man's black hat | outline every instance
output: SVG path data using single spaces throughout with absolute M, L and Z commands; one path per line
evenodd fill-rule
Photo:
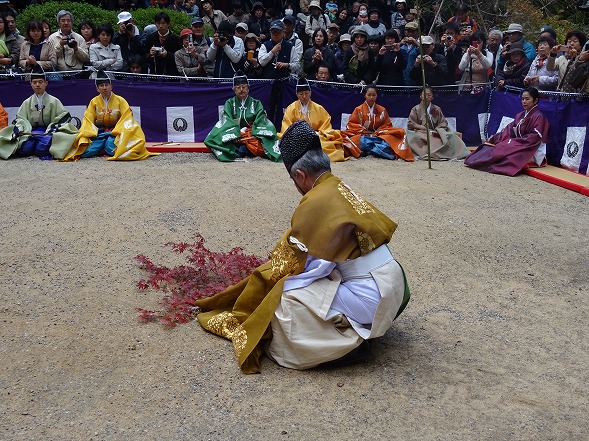
M 111 81 L 105 71 L 101 70 L 100 69 L 97 73 L 97 75 L 95 81 L 96 86 L 99 86 L 100 84 L 107 83 L 111 83 Z
M 319 137 L 313 128 L 304 120 L 298 120 L 291 125 L 284 133 L 279 143 L 279 147 L 284 164 L 288 172 L 290 173 L 292 166 L 308 151 L 317 149 L 321 150 L 321 143 Z
M 239 70 L 237 71 L 236 71 L 234 76 L 233 79 L 233 87 L 243 84 L 249 85 L 247 76 L 241 71 Z
M 300 77 L 297 82 L 296 89 L 296 93 L 303 91 L 310 91 L 310 86 L 306 78 L 302 77 Z
M 40 64 L 36 63 L 33 66 L 31 73 L 30 79 L 31 81 L 35 79 L 41 79 L 46 80 L 45 72 L 44 71 Z

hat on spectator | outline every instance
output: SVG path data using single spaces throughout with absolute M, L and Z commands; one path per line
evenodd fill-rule
M 417 30 L 418 28 L 418 23 L 414 21 L 413 22 L 409 22 L 405 24 L 405 29 L 412 29 Z
M 310 86 L 306 78 L 302 77 L 301 76 L 298 80 L 296 87 L 296 93 L 304 91 L 310 91 Z
M 431 36 L 427 35 L 423 36 L 421 36 L 420 41 L 422 45 L 430 45 L 434 44 L 433 38 Z
M 246 75 L 240 70 L 236 71 L 234 76 L 233 79 L 233 87 L 243 84 L 249 85 L 248 79 Z
M 0 4 L 7 4 L 11 2 L 8 0 L 0 0 Z
M 275 20 L 271 22 L 270 26 L 270 30 L 280 30 L 280 31 L 284 30 L 284 25 L 282 21 L 280 20 Z
M 345 33 L 346 34 L 342 34 L 339 39 L 338 45 L 341 49 L 341 44 L 346 41 L 351 43 L 351 37 L 349 34 Z
M 315 130 L 304 120 L 298 120 L 291 125 L 284 133 L 279 143 L 279 147 L 284 164 L 288 172 L 290 173 L 292 166 L 307 152 L 311 150 L 322 150 L 321 142 Z
M 126 11 L 122 11 L 124 12 L 119 13 L 117 17 L 118 19 L 117 24 L 120 24 L 128 21 L 132 19 L 133 18 L 130 12 Z
M 369 15 L 373 13 L 374 12 L 378 13 L 380 17 L 380 12 L 379 8 L 375 7 L 371 7 L 368 11 L 368 13 Z
M 355 29 L 354 29 L 352 33 L 352 37 L 354 37 L 357 35 L 363 35 L 367 37 L 368 37 L 368 34 L 366 30 L 361 26 L 360 26 Z
M 208 3 L 212 5 L 210 6 L 214 6 L 214 4 L 212 0 L 201 0 L 201 5 L 205 3 Z
M 522 54 L 526 54 L 525 53 L 523 49 L 523 45 L 520 41 L 512 43 L 511 44 L 507 53 L 506 51 L 506 55 L 512 55 L 510 54 L 517 52 L 521 52 Z
M 248 23 L 241 22 L 235 25 L 236 32 L 238 28 L 242 30 L 247 33 L 249 32 L 249 28 L 247 24 Z
M 287 15 L 282 19 L 284 23 L 285 22 L 289 22 L 293 24 L 297 23 L 296 22 L 296 18 L 292 15 Z
M 558 39 L 557 38 L 557 35 L 554 29 L 550 26 L 546 25 L 547 26 L 542 26 L 540 29 L 540 34 L 545 33 L 549 33 L 554 40 Z
M 100 69 L 97 73 L 96 80 L 95 78 L 95 83 L 97 87 L 101 84 L 107 83 L 110 84 L 111 82 L 110 78 L 108 76 L 105 71 L 101 70 Z
M 524 33 L 522 25 L 517 23 L 511 23 L 506 31 L 504 31 L 505 34 L 518 33 Z
M 224 20 L 219 24 L 217 30 L 219 33 L 223 33 L 233 35 L 234 31 L 234 29 L 230 22 L 226 20 Z
M 191 26 L 193 26 L 197 24 L 201 24 L 204 25 L 204 22 L 202 18 L 200 17 L 196 17 L 191 20 Z
M 253 33 L 247 33 L 243 41 L 254 40 L 258 42 L 259 42 L 259 39 L 257 35 Z
M 266 9 L 262 2 L 256 1 L 258 2 L 253 3 L 251 10 L 253 13 L 257 8 L 261 8 L 264 12 Z
M 187 35 L 191 35 L 192 33 L 193 32 L 189 29 L 185 29 L 187 28 L 183 29 L 182 30 L 180 33 L 180 38 L 181 40 L 183 36 Z
M 150 34 L 157 31 L 157 26 L 154 24 L 150 24 L 144 27 L 144 33 L 149 34 Z
M 321 11 L 321 5 L 319 0 L 311 0 L 311 2 L 309 4 L 309 9 L 313 7 L 319 8 Z
M 73 21 L 73 15 L 71 12 L 61 9 L 57 14 L 57 21 L 59 24 L 59 21 L 62 16 L 69 15 L 72 21 Z
M 44 71 L 42 67 L 39 63 L 35 63 L 33 66 L 30 77 L 30 81 L 34 80 L 35 79 L 39 79 L 46 80 L 45 72 Z
M 395 3 L 402 3 L 406 4 L 406 0 L 395 0 Z
M 339 27 L 336 23 L 330 23 L 327 27 L 327 29 L 334 29 L 338 31 L 339 31 L 340 28 Z

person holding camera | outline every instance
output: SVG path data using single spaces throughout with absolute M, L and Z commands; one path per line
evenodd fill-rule
M 565 40 L 565 44 L 553 46 L 548 58 L 547 69 L 550 71 L 558 71 L 558 82 L 557 91 L 564 92 L 577 92 L 576 88 L 570 83 L 575 69 L 576 60 L 579 54 L 583 51 L 587 52 L 588 48 L 583 49 L 587 39 L 587 34 L 578 30 L 574 30 L 567 33 Z M 557 57 L 559 52 L 563 52 L 565 55 Z M 580 63 L 584 62 L 581 59 Z M 582 57 L 585 58 L 587 54 Z
M 56 71 L 65 71 L 82 70 L 85 64 L 89 62 L 89 55 L 88 48 L 83 37 L 72 30 L 73 22 L 73 14 L 66 10 L 60 10 L 57 15 L 57 19 L 59 30 L 53 33 L 48 39 L 56 49 Z
M 137 54 L 141 55 L 142 51 L 142 46 L 140 36 L 140 32 L 138 28 L 135 24 L 131 13 L 127 11 L 120 12 L 117 17 L 118 32 L 115 33 L 112 39 L 113 44 L 119 45 L 120 47 L 122 57 L 126 68 L 126 62 L 132 54 Z
M 407 65 L 403 72 L 404 82 L 405 86 L 410 86 L 419 84 L 419 81 L 412 79 L 410 74 L 416 59 L 420 52 L 417 39 L 418 35 L 418 26 L 417 22 L 411 22 L 406 24 L 404 29 L 405 35 L 401 41 L 401 50 L 407 54 Z
M 426 84 L 433 86 L 437 86 L 444 85 L 448 70 L 446 59 L 442 55 L 434 53 L 434 44 L 433 39 L 429 36 L 421 36 L 420 40 L 423 51 L 423 56 L 425 79 Z M 421 82 L 422 77 L 421 66 L 422 55 L 418 55 L 413 65 L 411 72 L 411 78 L 415 81 Z
M 220 23 L 216 33 L 214 34 L 213 43 L 207 51 L 206 56 L 208 60 L 214 62 L 214 69 L 213 76 L 216 78 L 232 78 L 239 67 L 239 64 L 244 53 L 244 41 L 233 36 L 233 27 L 227 20 Z
M 397 29 L 389 29 L 385 34 L 385 43 L 380 49 L 377 57 L 375 69 L 378 73 L 378 85 L 404 86 L 403 72 L 407 64 L 407 53 L 401 50 L 400 37 Z
M 445 80 L 445 84 L 452 85 L 457 83 L 460 78 L 460 70 L 458 66 L 461 60 L 463 54 L 461 48 L 457 44 L 457 38 L 459 31 L 459 27 L 453 22 L 446 23 L 441 27 L 442 31 L 442 34 L 440 38 L 440 43 L 435 46 L 434 52 L 438 54 L 443 55 L 446 60 L 448 71 Z
M 462 58 L 458 67 L 462 73 L 459 90 L 472 93 L 477 93 L 482 91 L 485 83 L 489 81 L 489 69 L 492 65 L 492 54 L 486 51 L 486 37 L 483 31 L 477 31 L 471 38 L 470 45 Z
M 159 12 L 154 17 L 154 21 L 158 31 L 147 36 L 145 42 L 144 46 L 148 51 L 145 57 L 148 61 L 149 74 L 174 76 L 178 76 L 174 55 L 181 47 L 180 38 L 169 30 L 170 22 L 170 18 L 168 14 L 164 12 Z
M 213 76 L 214 68 L 214 63 L 206 58 L 206 52 L 213 43 L 212 39 L 204 34 L 204 22 L 201 17 L 194 17 L 191 22 L 192 38 L 192 42 L 200 64 L 204 66 L 206 76 Z
M 177 69 L 181 76 L 190 77 L 207 76 L 203 66 L 199 61 L 199 57 L 194 44 L 192 31 L 189 29 L 183 29 L 180 34 L 180 38 L 182 42 L 183 47 L 177 51 L 174 56 Z

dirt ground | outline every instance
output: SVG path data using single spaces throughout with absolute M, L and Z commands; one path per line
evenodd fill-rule
M 460 162 L 434 163 L 431 171 L 425 162 L 403 163 L 369 158 L 332 165 L 334 173 L 399 223 L 390 247 L 407 272 L 413 300 L 385 336 L 371 342 L 371 360 L 358 365 L 332 370 L 292 371 L 264 360 L 261 375 L 241 374 L 229 342 L 203 331 L 195 321 L 171 330 L 138 321 L 135 307 L 155 307 L 159 293 L 139 291 L 134 285 L 143 275 L 132 258 L 141 252 L 159 263 L 175 264 L 175 257 L 161 246 L 168 241 L 185 241 L 198 230 L 211 248 L 225 251 L 239 244 L 247 252 L 266 256 L 288 224 L 299 197 L 282 165 L 263 160 L 227 164 L 217 162 L 211 155 L 179 153 L 130 163 L 91 159 L 69 164 L 31 159 L 4 160 L 0 177 L 4 193 L 1 212 L 0 303 L 0 440 L 322 440 L 345 439 L 388 440 L 586 440 L 589 433 L 587 414 L 589 374 L 588 302 L 589 198 L 527 176 L 509 178 L 468 169 Z

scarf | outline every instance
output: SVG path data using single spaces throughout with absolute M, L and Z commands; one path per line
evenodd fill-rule
M 543 66 L 544 62 L 544 60 L 546 60 L 548 56 L 547 54 L 543 55 L 539 54 L 539 57 L 537 63 L 537 68 L 541 68 Z
M 351 47 L 354 54 L 359 62 L 364 62 L 368 61 L 369 55 L 369 48 L 368 43 L 361 47 L 357 46 L 355 42 L 353 42 Z
M 5 35 L 1 35 L 0 38 L 0 54 L 7 56 L 9 55 L 9 51 L 5 42 Z

